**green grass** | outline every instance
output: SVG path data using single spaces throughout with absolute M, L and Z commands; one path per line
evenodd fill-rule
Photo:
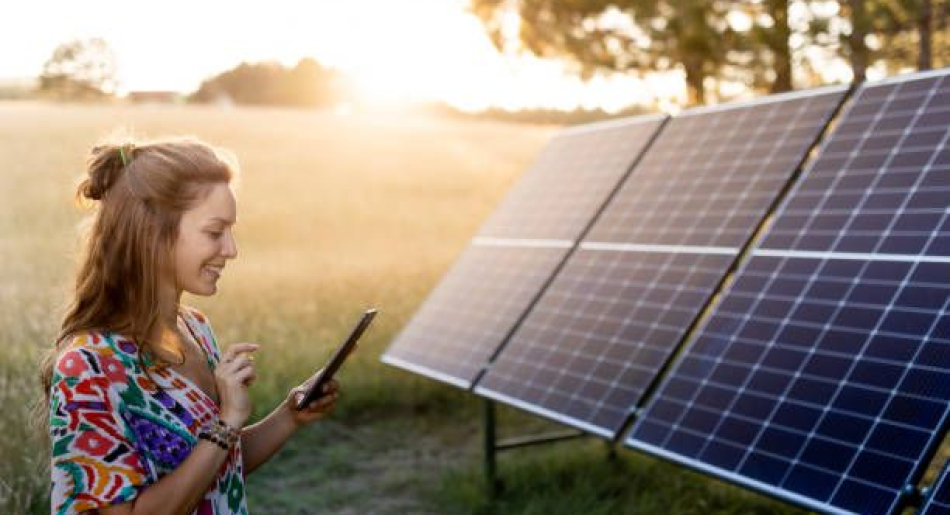
M 524 514 L 545 515 L 581 513 L 591 515 L 665 513 L 705 515 L 750 514 L 773 515 L 799 513 L 799 511 L 726 485 L 716 486 L 704 478 L 684 469 L 622 450 L 614 457 L 609 457 L 605 443 L 588 439 L 583 442 L 562 443 L 555 447 L 522 450 L 508 459 L 500 471 L 504 478 L 502 491 L 493 503 L 486 496 L 481 471 L 473 469 L 449 474 L 433 494 L 450 513 L 491 514 Z
M 59 106 L 0 103 L 0 192 L 4 200 L 0 222 L 0 406 L 0 513 L 48 513 L 46 454 L 43 440 L 30 437 L 29 405 L 38 398 L 37 359 L 54 337 L 70 284 L 75 258 L 75 227 L 83 215 L 71 206 L 72 191 L 86 151 L 99 136 L 120 125 L 144 135 L 193 134 L 236 151 L 243 164 L 237 230 L 240 257 L 227 269 L 214 298 L 185 298 L 208 315 L 222 344 L 251 340 L 264 346 L 258 353 L 259 378 L 251 390 L 258 418 L 325 359 L 365 306 L 380 306 L 381 314 L 341 376 L 342 396 L 333 416 L 302 431 L 271 461 L 247 479 L 252 513 L 381 513 L 538 513 L 795 513 L 785 505 L 623 449 L 615 461 L 607 460 L 603 442 L 585 439 L 504 453 L 498 463 L 507 490 L 493 502 L 484 495 L 481 448 L 481 401 L 468 393 L 380 364 L 379 356 L 503 195 L 552 133 L 552 129 L 489 123 L 467 123 L 426 118 L 346 117 L 294 110 Z M 548 430 L 553 424 L 504 407 L 498 411 L 502 436 Z

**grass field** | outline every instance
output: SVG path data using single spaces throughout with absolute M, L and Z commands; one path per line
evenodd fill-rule
M 219 110 L 194 107 L 93 107 L 0 102 L 0 189 L 4 202 L 0 222 L 0 513 L 48 513 L 46 451 L 27 426 L 29 406 L 39 395 L 36 379 L 38 355 L 53 339 L 74 268 L 77 224 L 82 216 L 70 200 L 86 151 L 100 136 L 117 127 L 131 128 L 140 136 L 189 133 L 235 150 L 242 163 L 237 233 L 240 255 L 223 276 L 217 297 L 184 299 L 208 314 L 221 342 L 254 341 L 265 345 L 258 354 L 259 378 L 252 390 L 258 417 L 319 364 L 364 306 L 379 306 L 383 313 L 341 378 L 343 393 L 334 416 L 301 432 L 277 457 L 247 480 L 252 513 L 409 513 L 536 514 L 799 513 L 785 505 L 626 450 L 610 461 L 603 442 L 587 439 L 506 453 L 499 461 L 506 491 L 494 502 L 485 498 L 481 472 L 481 404 L 473 395 L 379 364 L 379 355 L 553 131 L 549 128 L 404 117 L 337 116 L 323 113 L 260 109 Z M 508 409 L 500 409 L 501 432 L 522 433 L 550 428 L 548 423 Z

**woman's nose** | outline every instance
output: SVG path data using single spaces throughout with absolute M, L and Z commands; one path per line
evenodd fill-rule
M 228 236 L 226 239 L 224 246 L 222 250 L 222 255 L 227 259 L 233 259 L 237 257 L 238 253 L 236 241 L 231 231 L 228 231 Z

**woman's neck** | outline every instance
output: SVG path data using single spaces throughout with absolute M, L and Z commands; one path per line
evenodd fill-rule
M 177 336 L 178 316 L 181 295 L 182 291 L 170 286 L 162 286 L 159 293 L 159 302 L 162 309 L 159 310 L 160 316 L 159 322 L 157 327 L 153 328 L 153 334 L 150 335 L 150 341 L 156 342 L 160 348 L 163 342 L 167 339 L 169 334 Z
M 182 290 L 169 285 L 165 285 L 161 287 L 159 295 L 159 301 L 163 309 L 160 312 L 164 318 L 161 322 L 169 328 L 173 328 L 177 327 L 177 319 Z

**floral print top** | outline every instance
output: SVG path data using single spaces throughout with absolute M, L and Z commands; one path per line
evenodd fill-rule
M 55 364 L 50 395 L 51 479 L 51 510 L 53 514 L 74 514 L 132 500 L 145 488 L 173 470 L 186 458 L 197 443 L 199 430 L 218 415 L 218 405 L 190 380 L 169 367 L 157 368 L 145 357 L 140 358 L 137 346 L 133 341 L 118 334 L 106 332 L 88 332 L 72 338 L 64 347 Z M 216 475 L 215 481 L 193 513 L 200 515 L 247 514 L 241 446 L 237 443 Z M 221 358 L 213 332 L 206 318 L 196 309 L 181 307 L 178 324 L 184 334 L 190 334 L 200 343 L 212 370 Z

